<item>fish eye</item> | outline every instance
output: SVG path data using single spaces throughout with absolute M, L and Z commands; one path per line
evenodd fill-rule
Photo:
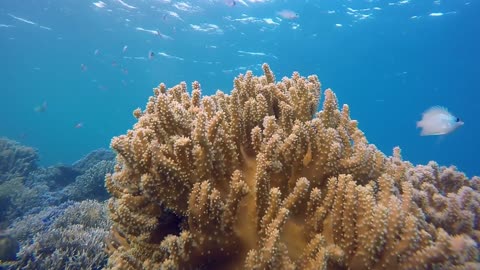
M 456 122 L 460 122 L 460 118 L 457 117 L 456 120 Z

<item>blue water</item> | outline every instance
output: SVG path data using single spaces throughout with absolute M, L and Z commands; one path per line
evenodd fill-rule
M 419 165 L 434 159 L 442 165 L 454 165 L 469 175 L 480 175 L 478 154 L 480 150 L 479 133 L 480 38 L 479 1 L 374 1 L 257 1 L 237 1 L 234 7 L 227 6 L 224 1 L 104 0 L 105 7 L 97 7 L 98 1 L 60 0 L 2 0 L 0 4 L 0 134 L 38 148 L 42 164 L 71 163 L 96 148 L 107 147 L 113 136 L 123 134 L 136 122 L 131 113 L 137 107 L 143 108 L 154 87 L 163 81 L 170 87 L 181 81 L 191 82 L 197 79 L 201 82 L 204 94 L 212 94 L 218 89 L 231 92 L 233 77 L 250 69 L 261 76 L 260 64 L 268 62 L 278 78 L 298 71 L 303 75 L 318 74 L 324 89 L 333 88 L 340 102 L 350 104 L 353 119 L 357 119 L 370 142 L 390 156 L 393 146 L 400 146 L 405 159 Z M 466 123 L 453 133 L 440 137 L 421 137 L 415 125 L 424 110 L 433 105 L 443 105 Z M 285 9 L 298 13 L 299 17 L 292 20 L 280 18 L 276 13 Z M 45 112 L 34 111 L 44 102 L 48 103 Z M 157 31 L 172 38 L 163 38 L 148 31 Z M 149 50 L 155 52 L 154 59 L 148 60 Z M 429 16 L 433 13 L 443 13 L 443 16 Z M 168 11 L 175 12 L 179 17 L 172 16 Z

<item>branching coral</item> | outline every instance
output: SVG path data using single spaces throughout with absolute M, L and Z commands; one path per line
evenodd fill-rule
M 106 205 L 90 200 L 86 200 L 82 202 L 72 203 L 68 202 L 59 206 L 47 208 L 37 214 L 25 216 L 13 224 L 9 230 L 12 235 L 21 242 L 21 250 L 17 253 L 18 259 L 12 264 L 11 269 L 101 269 L 106 263 L 107 257 L 104 240 L 108 233 L 111 223 L 106 214 Z
M 0 138 L 0 183 L 5 181 L 12 177 L 25 176 L 32 171 L 37 167 L 38 155 L 37 151 L 33 148 L 24 146 L 15 141 L 4 138 Z
M 268 65 L 263 64 L 264 76 L 256 77 L 250 72 L 236 78 L 230 96 L 219 91 L 213 96 L 201 97 L 200 83 L 194 82 L 189 96 L 185 82 L 169 89 L 163 84 L 156 88 L 144 111 L 137 109 L 133 114 L 139 120 L 131 131 L 112 140 L 111 146 L 118 154 L 114 173 L 106 176 L 106 186 L 112 197 L 109 202 L 110 214 L 114 222 L 108 245 L 110 256 L 108 267 L 112 269 L 427 269 L 438 266 L 459 267 L 477 267 L 478 219 L 479 199 L 476 187 L 455 171 L 443 174 L 445 179 L 439 177 L 438 168 L 430 180 L 423 180 L 428 176 L 415 174 L 419 169 L 401 159 L 399 148 L 388 158 L 369 143 L 355 121 L 350 119 L 349 107 L 345 105 L 339 111 L 337 98 L 331 90 L 325 90 L 322 110 L 316 114 L 321 94 L 317 76 L 301 77 L 298 73 L 277 83 Z M 452 204 L 454 196 L 464 198 L 449 208 L 442 204 Z M 461 226 L 455 223 L 461 213 Z
M 104 178 L 107 173 L 111 173 L 113 171 L 114 163 L 113 161 L 101 160 L 88 169 L 86 169 L 84 173 L 76 178 L 74 182 L 66 186 L 62 191 L 64 200 L 76 200 L 78 201 L 88 199 L 94 199 L 102 201 L 108 198 L 108 194 L 104 186 Z

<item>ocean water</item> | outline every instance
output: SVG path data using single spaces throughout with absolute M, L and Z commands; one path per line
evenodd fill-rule
M 318 74 L 323 89 L 333 88 L 341 104 L 350 104 L 352 118 L 357 119 L 368 140 L 390 156 L 393 146 L 401 146 L 403 158 L 419 165 L 434 160 L 443 165 L 454 165 L 471 176 L 480 174 L 478 154 L 480 150 L 479 131 L 480 39 L 479 0 L 442 1 L 413 0 L 393 1 L 347 1 L 259 0 L 227 1 L 113 0 L 93 1 L 67 0 L 1 0 L 0 5 L 0 136 L 9 137 L 39 150 L 42 165 L 73 162 L 94 149 L 108 146 L 111 138 L 126 132 L 135 122 L 131 112 L 137 107 L 143 108 L 154 87 L 163 81 L 170 87 L 182 81 L 200 81 L 204 95 L 212 94 L 218 89 L 230 93 L 234 76 L 249 70 L 261 76 L 260 64 L 267 62 L 278 79 L 298 71 L 303 75 Z M 444 106 L 465 122 L 464 126 L 445 136 L 423 137 L 415 126 L 423 111 L 434 105 Z M 149 60 L 149 51 L 155 54 Z

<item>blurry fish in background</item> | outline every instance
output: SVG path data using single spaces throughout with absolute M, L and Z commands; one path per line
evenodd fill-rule
M 125 2 L 121 0 L 115 0 L 123 6 L 130 9 L 137 9 L 137 7 L 130 5 Z
M 248 7 L 249 5 L 243 0 L 240 0 L 236 1 L 243 5 Z
M 173 40 L 173 38 L 167 35 L 163 34 L 159 31 L 157 29 L 156 34 L 156 35 L 163 39 L 169 40 Z
M 48 106 L 47 107 L 47 103 L 45 100 L 40 106 L 36 106 L 34 109 L 35 112 L 39 113 L 44 112 L 46 111 Z
M 23 18 L 15 16 L 15 15 L 8 13 L 9 16 L 19 21 L 29 24 L 33 25 L 37 25 L 37 23 Z
M 168 15 L 179 20 L 183 22 L 184 20 L 180 17 L 178 13 L 171 11 L 167 11 L 167 14 L 165 14 L 163 19 L 165 20 L 167 19 L 166 15 Z
M 421 128 L 421 136 L 440 135 L 444 135 L 452 132 L 464 124 L 464 122 L 459 118 L 451 114 L 446 108 L 438 106 L 434 106 L 425 111 L 422 116 L 421 120 L 417 122 L 417 128 Z
M 87 66 L 83 64 L 80 65 L 82 71 L 84 72 L 87 71 Z
M 126 45 L 125 45 L 122 50 L 122 53 L 125 53 L 127 50 L 128 46 Z
M 151 60 L 154 58 L 155 54 L 153 51 L 149 51 L 148 58 Z
M 83 127 L 83 123 L 82 122 L 80 122 L 78 123 L 74 126 L 77 130 L 78 129 Z
M 289 10 L 284 10 L 277 12 L 277 15 L 284 19 L 292 20 L 295 19 L 299 18 L 299 14 L 293 11 Z
M 233 0 L 226 0 L 224 1 L 226 5 L 230 7 L 234 7 L 236 4 L 237 3 Z
M 99 2 L 94 2 L 93 5 L 94 5 L 98 8 L 103 8 L 107 5 L 103 2 L 101 1 L 97 1 Z
M 44 26 L 30 20 L 20 17 L 16 16 L 12 14 L 8 13 L 8 15 L 18 21 L 32 25 L 38 26 L 39 28 L 52 31 L 52 28 Z M 7 25 L 3 24 L 1 24 L 5 27 Z
M 167 35 L 163 34 L 159 31 L 157 30 L 153 30 L 147 29 L 140 27 L 139 27 L 134 28 L 138 31 L 140 31 L 150 33 L 157 36 L 161 37 L 163 39 L 169 40 L 173 40 L 173 38 Z

